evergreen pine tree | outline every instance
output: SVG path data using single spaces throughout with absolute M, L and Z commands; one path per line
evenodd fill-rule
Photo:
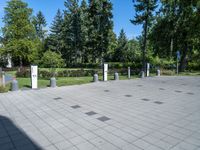
M 128 40 L 125 33 L 123 29 L 121 29 L 120 34 L 118 38 L 118 43 L 117 47 L 115 51 L 114 60 L 117 62 L 125 62 L 126 60 L 126 56 L 125 56 L 126 54 L 127 49 L 128 51 L 127 43 L 128 45 Z
M 143 56 L 143 66 L 142 70 L 146 72 L 146 59 L 147 43 L 148 31 L 151 24 L 153 20 L 153 13 L 155 10 L 157 6 L 157 0 L 133 0 L 136 13 L 135 19 L 131 20 L 131 23 L 136 24 L 142 24 L 143 26 L 143 42 L 142 46 Z
M 61 9 L 58 9 L 55 17 L 54 18 L 53 22 L 50 28 L 51 33 L 50 34 L 48 38 L 48 48 L 53 51 L 57 52 L 61 54 L 63 53 L 62 48 L 63 50 L 62 44 L 63 44 L 62 40 L 63 42 L 62 38 L 61 33 L 62 35 L 63 19 L 63 15 L 61 11 L 59 10 Z
M 45 33 L 47 32 L 45 29 L 45 28 L 47 25 L 45 18 L 42 12 L 40 10 L 35 17 L 33 19 L 33 24 L 34 24 L 37 35 L 38 36 L 40 40 L 44 41 L 45 37 Z
M 65 3 L 66 11 L 65 9 L 64 19 L 63 30 L 62 34 L 64 41 L 65 51 L 65 56 L 67 56 L 67 59 L 68 63 L 76 63 L 81 62 L 81 50 L 80 48 L 82 44 L 81 41 L 81 23 L 80 10 L 78 4 L 78 0 L 66 0 Z
M 112 12 L 112 3 L 108 0 L 89 0 L 89 23 L 90 21 L 89 30 L 89 42 L 90 48 L 89 48 L 92 54 L 93 58 L 92 62 L 96 62 L 96 61 L 98 57 L 99 61 L 103 58 L 107 51 L 109 46 L 109 36 L 110 30 L 114 29 L 113 28 L 113 24 L 112 17 L 113 17 Z

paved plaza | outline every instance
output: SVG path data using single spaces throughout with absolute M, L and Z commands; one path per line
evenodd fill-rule
M 200 150 L 200 77 L 151 77 L 151 78 L 93 83 L 84 85 L 24 91 L 12 92 L 4 94 L 0 94 L 0 150 L 30 150 L 34 149 L 55 150 Z

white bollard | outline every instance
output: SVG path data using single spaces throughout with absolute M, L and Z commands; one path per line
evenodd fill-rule
M 157 76 L 160 76 L 160 70 L 158 68 L 157 72 Z
M 132 78 L 131 77 L 131 71 L 129 66 L 128 68 L 128 79 Z
M 98 74 L 94 74 L 93 78 L 93 82 L 98 82 Z

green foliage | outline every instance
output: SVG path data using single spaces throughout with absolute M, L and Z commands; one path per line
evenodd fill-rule
M 54 19 L 50 29 L 51 32 L 47 40 L 45 41 L 47 42 L 46 45 L 47 49 L 51 49 L 49 50 L 62 54 L 64 54 L 63 49 L 63 40 L 61 35 L 62 33 L 63 19 L 63 15 L 59 8 L 57 12 L 57 13 Z
M 112 17 L 113 19 L 112 10 L 112 3 L 108 0 L 89 0 L 89 4 L 88 15 L 89 21 L 88 27 L 89 35 L 88 48 L 92 57 L 92 61 L 93 63 L 98 61 L 98 62 L 102 61 L 108 50 L 109 44 L 109 38 L 110 30 L 114 29 L 113 28 L 113 24 Z
M 200 26 L 198 22 L 200 21 L 198 2 L 199 1 L 192 1 L 184 0 L 172 1 L 174 0 L 165 1 L 163 0 L 159 15 L 158 15 L 156 24 L 153 26 L 152 31 L 150 37 L 150 41 L 154 48 L 157 55 L 168 58 L 172 58 L 176 59 L 176 51 L 178 50 L 181 52 L 180 69 L 182 71 L 186 69 L 188 63 L 193 64 L 191 63 L 193 59 L 191 59 L 193 51 L 200 48 L 199 38 L 200 34 Z
M 40 40 L 44 40 L 45 38 L 45 32 L 46 34 L 47 30 L 45 30 L 45 28 L 47 25 L 45 18 L 42 12 L 40 10 L 34 18 L 33 16 L 33 21 L 32 21 L 35 27 L 36 33 L 38 37 Z
M 43 56 L 41 60 L 41 66 L 48 68 L 59 68 L 64 66 L 64 61 L 61 56 L 61 55 L 55 52 L 50 51 L 46 51 L 43 55 Z
M 147 42 L 148 32 L 151 25 L 154 20 L 153 12 L 154 12 L 157 6 L 157 0 L 135 0 L 134 2 L 133 0 L 135 10 L 136 12 L 135 18 L 133 20 L 129 20 L 135 25 L 142 24 L 143 26 L 143 37 L 141 38 L 142 40 L 143 62 L 143 71 L 146 71 L 146 60 Z
M 8 90 L 8 87 L 4 87 L 0 85 L 0 93 L 4 93 L 8 92 L 9 88 Z
M 115 52 L 114 60 L 117 62 L 125 62 L 126 60 L 126 55 L 128 48 L 127 46 L 128 42 L 126 35 L 123 29 L 120 31 L 120 34 L 118 38 L 118 44 L 116 49 Z
M 39 45 L 35 35 L 35 31 L 32 22 L 31 24 L 31 19 L 32 9 L 31 9 L 27 7 L 27 3 L 25 3 L 20 0 L 11 0 L 7 2 L 7 6 L 3 9 L 5 9 L 5 14 L 3 20 L 3 21 L 5 25 L 2 29 L 3 33 L 3 45 L 4 53 L 6 54 L 10 54 L 12 58 L 13 59 L 18 60 L 19 64 L 22 66 L 23 62 L 30 62 L 35 59 L 36 56 L 38 52 L 37 50 L 37 46 Z

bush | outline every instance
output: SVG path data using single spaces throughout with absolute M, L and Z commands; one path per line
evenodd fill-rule
M 4 93 L 8 92 L 8 88 L 1 86 L 0 87 L 0 93 Z
M 16 72 L 16 77 L 27 78 L 31 77 L 30 76 L 30 70 L 28 69 L 21 69 Z
M 49 51 L 48 51 L 46 52 L 45 52 L 41 60 L 41 63 L 42 67 L 51 68 L 56 68 L 63 67 L 64 65 L 64 61 L 61 56 L 62 55 L 55 52 Z
M 48 79 L 49 79 L 53 76 L 51 72 L 49 71 L 43 70 L 39 70 L 38 74 L 39 76 L 39 78 Z
M 164 75 L 169 75 L 170 76 L 175 75 L 175 71 L 169 70 L 161 70 L 161 74 Z

